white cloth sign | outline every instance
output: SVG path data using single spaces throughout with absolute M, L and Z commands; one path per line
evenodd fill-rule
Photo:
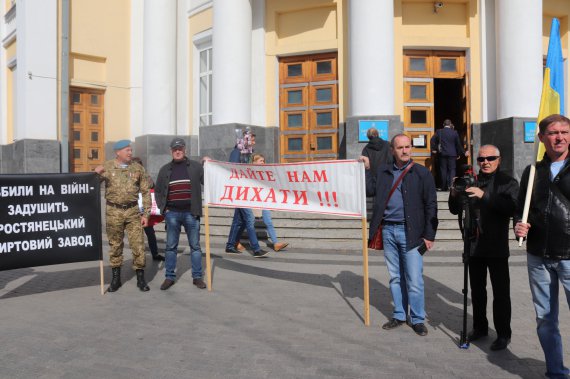
M 364 165 L 356 160 L 320 161 L 279 164 L 241 164 L 209 160 L 205 162 L 204 183 L 205 203 L 210 206 L 276 210 L 340 215 L 350 217 L 366 217 L 366 207 Z

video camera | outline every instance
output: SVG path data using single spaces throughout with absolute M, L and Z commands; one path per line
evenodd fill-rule
M 477 185 L 477 178 L 475 174 L 471 165 L 463 165 L 463 175 L 454 179 L 452 186 L 455 191 L 459 193 L 464 193 L 467 188 Z

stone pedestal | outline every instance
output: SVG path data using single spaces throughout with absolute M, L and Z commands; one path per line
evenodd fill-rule
M 398 134 L 403 132 L 403 126 L 399 115 L 379 115 L 375 116 L 352 116 L 347 118 L 346 123 L 346 130 L 344 134 L 345 146 L 346 155 L 342 158 L 351 159 L 357 159 L 361 154 L 362 150 L 368 141 L 362 142 L 358 142 L 359 120 L 388 120 L 389 124 L 388 131 L 389 135 L 389 139 Z
M 0 173 L 5 174 L 45 173 L 60 173 L 60 145 L 59 141 L 51 140 L 27 139 L 23 139 L 8 145 L 0 146 Z

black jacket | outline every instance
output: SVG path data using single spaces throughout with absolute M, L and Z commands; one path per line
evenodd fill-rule
M 432 151 L 438 150 L 437 146 L 440 145 L 441 147 L 438 152 L 442 156 L 455 156 L 464 155 L 465 152 L 459 138 L 458 132 L 449 127 L 444 127 L 444 128 L 437 130 L 430 142 Z
M 474 256 L 488 257 L 509 257 L 509 232 L 511 219 L 516 216 L 517 200 L 519 189 L 518 182 L 510 176 L 500 171 L 498 171 L 490 175 L 481 174 L 478 179 L 477 187 L 481 188 L 485 193 L 481 199 L 471 199 L 471 207 L 478 216 L 478 237 L 474 252 Z M 456 215 L 461 213 L 463 205 L 461 200 L 462 196 L 452 191 L 448 201 L 450 212 Z
M 362 155 L 368 157 L 370 162 L 370 172 L 375 175 L 376 175 L 378 168 L 381 164 L 391 164 L 393 161 L 392 152 L 391 154 L 390 144 L 386 141 L 378 137 L 373 137 L 366 146 L 362 149 Z
M 550 178 L 550 159 L 545 155 L 544 159 L 536 164 L 536 172 L 530 206 L 528 221 L 531 225 L 527 238 L 527 252 L 533 255 L 550 259 L 565 260 L 570 259 L 570 162 L 569 159 L 551 183 Z M 525 170 L 521 179 L 521 186 L 518 198 L 519 204 L 518 220 L 522 219 L 522 215 L 527 189 L 530 165 Z
M 194 190 L 192 191 L 191 208 L 190 213 L 196 217 L 202 216 L 202 195 L 201 186 L 196 185 L 196 183 L 204 184 L 203 172 L 203 168 L 201 164 L 185 157 L 186 167 Z M 164 215 L 167 201 L 169 184 L 173 165 L 173 160 L 160 169 L 157 178 L 155 186 L 155 196 L 158 208 Z
M 422 238 L 434 242 L 438 224 L 436 191 L 433 177 L 427 168 L 415 163 L 402 180 L 401 187 L 404 204 L 404 212 L 406 224 L 406 242 L 408 250 L 417 247 L 423 242 Z M 366 190 L 367 196 L 375 196 L 372 219 L 370 223 L 370 230 L 369 239 L 373 238 L 374 234 L 380 225 L 384 214 L 387 198 L 393 183 L 393 164 L 381 164 L 375 177 L 370 171 L 366 169 Z

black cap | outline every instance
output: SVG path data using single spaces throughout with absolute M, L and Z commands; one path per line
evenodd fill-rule
M 184 139 L 180 138 L 177 137 L 172 140 L 170 144 L 170 148 L 172 149 L 180 147 L 185 147 L 186 145 Z

